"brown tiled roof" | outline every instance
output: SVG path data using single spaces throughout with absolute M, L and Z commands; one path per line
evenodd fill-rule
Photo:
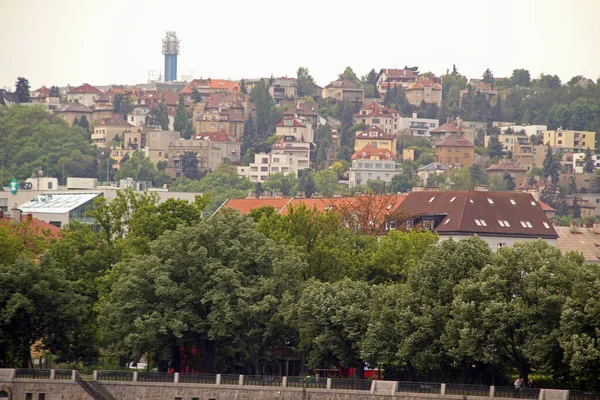
M 372 125 L 363 131 L 358 133 L 357 132 L 356 138 L 359 139 L 367 139 L 372 138 L 379 139 L 392 140 L 396 137 L 392 134 L 385 133 L 381 128 L 380 128 L 375 125 Z M 376 136 L 372 136 L 371 134 L 372 132 L 376 132 Z
M 474 145 L 469 141 L 461 135 L 455 134 L 451 134 L 447 136 L 446 136 L 442 143 L 436 145 L 436 147 L 442 147 L 446 146 L 457 147 L 474 147 Z
M 300 121 L 293 117 L 286 117 L 275 126 L 277 127 L 306 127 L 305 125 L 300 122 Z M 284 121 L 291 120 L 293 121 L 292 125 L 286 125 Z
M 593 228 L 587 228 L 581 227 L 575 232 L 571 232 L 571 227 L 561 226 L 554 227 L 558 235 L 557 243 L 556 247 L 563 253 L 570 251 L 573 251 L 582 254 L 586 262 L 593 263 L 600 263 L 600 237 L 599 233 L 596 233 Z
M 66 112 L 85 113 L 92 113 L 92 109 L 77 101 L 73 101 L 75 102 L 70 103 L 66 108 L 62 110 L 62 112 Z
M 346 78 L 341 78 L 328 84 L 325 88 L 334 88 L 357 89 L 357 86 Z
M 30 213 L 29 215 L 23 215 L 21 221 L 9 218 L 4 218 L 0 219 L 0 224 L 10 225 L 15 229 L 22 228 L 26 227 L 27 233 L 42 236 L 48 239 L 59 239 L 61 228 L 56 227 L 56 226 L 43 221 L 36 218 L 32 218 Z
M 40 94 L 36 97 L 49 97 L 50 95 L 50 89 L 49 89 L 45 86 L 43 86 L 38 89 L 32 92 L 32 94 L 37 93 L 39 93 Z
M 442 86 L 438 83 L 436 78 L 432 76 L 433 77 L 422 76 L 414 83 L 409 86 L 408 91 L 413 90 L 421 90 L 425 88 L 426 87 L 431 87 L 432 90 L 442 90 Z
M 205 79 L 194 79 L 182 90 L 179 92 L 180 94 L 189 95 L 193 92 L 193 88 L 194 89 L 202 88 L 204 90 L 208 90 L 208 89 L 210 85 L 209 80 Z
M 416 76 L 413 70 L 409 69 L 383 69 L 382 72 L 384 72 L 388 78 L 388 79 L 395 80 L 415 80 Z
M 420 192 L 411 192 L 402 204 L 402 211 L 408 215 L 423 216 L 438 216 L 441 222 L 434 228 L 437 232 L 449 235 L 459 235 L 502 236 L 520 238 L 556 238 L 557 234 L 540 205 L 530 193 L 510 192 L 454 191 L 424 191 Z M 505 221 L 509 223 L 507 227 Z
M 287 102 L 283 102 L 283 101 L 279 103 L 282 105 L 288 106 L 287 110 L 283 112 L 283 115 L 290 115 L 295 114 L 305 116 L 314 116 L 318 114 L 309 107 L 305 103 Z
M 352 155 L 351 159 L 371 159 L 371 157 L 378 157 L 382 160 L 393 160 L 397 158 L 396 153 L 387 149 L 383 149 L 374 147 L 370 144 L 368 144 L 361 149 L 357 151 Z
M 105 126 L 113 126 L 124 127 L 122 126 L 129 127 L 133 127 L 135 126 L 126 121 L 122 119 L 123 118 L 119 115 L 113 115 L 112 117 L 103 119 L 100 125 Z
M 96 103 L 110 103 L 114 102 L 114 99 L 117 93 L 124 93 L 126 92 L 122 89 L 118 88 L 109 88 L 97 101 L 96 99 Z
M 230 142 L 232 141 L 229 137 L 226 132 L 222 131 L 218 131 L 220 132 L 202 132 L 194 137 L 195 140 L 201 140 L 217 142 Z
M 506 171 L 526 172 L 527 170 L 525 167 L 521 166 L 515 162 L 507 159 L 504 159 L 493 165 L 486 169 L 487 172 Z
M 80 86 L 69 91 L 67 94 L 94 94 L 101 95 L 104 93 L 103 92 L 87 83 L 85 83 Z
M 453 133 L 463 133 L 462 127 L 458 125 L 458 124 L 455 120 L 446 123 L 430 131 L 430 133 L 446 132 Z
M 393 113 L 398 113 L 398 111 L 392 108 L 390 108 L 378 103 L 373 103 L 366 106 L 361 107 L 358 113 L 354 114 L 355 117 L 372 117 L 376 116 L 387 117 L 391 118 Z M 361 113 L 364 111 L 368 111 L 368 113 L 364 115 Z
M 542 201 L 538 201 L 542 209 L 542 210 L 547 211 L 556 211 L 556 210 L 544 202 Z

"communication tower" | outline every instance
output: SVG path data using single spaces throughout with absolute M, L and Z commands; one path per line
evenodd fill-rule
M 167 31 L 164 39 L 162 45 L 162 53 L 165 57 L 164 80 L 165 82 L 176 81 L 177 79 L 177 58 L 179 54 L 180 48 L 180 42 L 176 35 L 176 31 Z

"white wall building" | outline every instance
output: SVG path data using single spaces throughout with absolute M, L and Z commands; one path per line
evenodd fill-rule
M 524 131 L 528 137 L 535 135 L 542 136 L 543 132 L 547 130 L 547 125 L 510 125 L 508 126 L 504 126 L 500 127 L 500 131 L 503 135 L 509 128 L 514 132 Z
M 429 137 L 430 135 L 430 130 L 437 128 L 439 125 L 439 120 L 436 119 L 418 118 L 417 113 L 413 113 L 412 117 L 399 117 L 399 131 L 401 132 L 406 129 L 410 130 L 412 136 Z
M 567 157 L 563 157 L 562 165 L 571 165 L 574 173 L 584 173 L 584 160 L 587 152 L 572 153 L 572 161 L 568 161 Z M 600 168 L 600 154 L 593 154 L 591 155 L 594 166 L 594 170 Z
M 298 170 L 303 168 L 298 168 L 298 157 L 287 154 L 260 153 L 255 155 L 255 161 L 248 166 L 238 166 L 237 171 L 239 176 L 248 178 L 252 182 L 263 182 L 267 180 L 271 174 L 278 173 L 291 174 L 298 175 Z

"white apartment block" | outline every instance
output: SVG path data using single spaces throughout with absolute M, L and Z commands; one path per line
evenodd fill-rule
M 255 155 L 255 161 L 248 166 L 238 166 L 237 171 L 239 176 L 248 178 L 252 182 L 263 182 L 267 180 L 271 174 L 278 173 L 291 174 L 298 175 L 298 170 L 304 168 L 299 168 L 298 163 L 298 157 L 287 154 L 260 153 Z
M 584 160 L 587 152 L 579 152 L 568 155 L 573 157 L 571 162 L 570 157 L 564 156 L 562 163 L 564 165 L 572 165 L 572 169 L 574 173 L 584 173 Z M 594 166 L 594 170 L 600 168 L 600 155 L 596 154 L 592 154 L 592 158 Z
M 534 135 L 541 136 L 547 129 L 547 125 L 516 125 L 512 124 L 514 125 L 502 126 L 500 128 L 500 133 L 503 134 L 509 129 L 514 133 L 518 133 L 519 132 L 524 131 L 528 138 Z
M 402 132 L 407 129 L 410 130 L 412 136 L 426 137 L 430 137 L 430 130 L 436 129 L 439 125 L 439 120 L 435 119 L 418 118 L 417 113 L 413 113 L 412 117 L 399 117 L 399 124 L 398 128 L 400 132 Z

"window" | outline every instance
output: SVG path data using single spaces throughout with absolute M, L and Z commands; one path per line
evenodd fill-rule
M 267 164 L 268 162 L 268 158 L 262 158 L 262 162 L 263 164 Z
M 432 230 L 434 225 L 433 221 L 428 220 L 424 220 L 423 223 L 423 229 L 428 230 Z
M 474 203 L 473 199 L 469 199 L 469 203 L 471 204 L 475 204 Z
M 457 147 L 456 149 L 455 147 L 455 152 L 459 152 L 460 150 L 461 149 Z
M 457 163 L 461 162 L 460 161 L 459 157 L 455 157 L 455 162 Z
M 45 400 L 46 398 L 46 394 L 44 393 L 39 393 L 38 396 L 38 400 Z
M 431 197 L 428 201 L 428 203 L 431 203 L 435 200 L 436 196 Z
M 296 133 L 297 133 L 297 128 L 293 128 L 293 132 Z
M 547 222 L 543 222 L 543 224 L 546 229 L 550 229 L 550 227 L 548 223 Z
M 396 221 L 389 221 L 388 224 L 388 229 L 391 230 L 395 230 L 396 228 Z
M 408 228 L 412 228 L 413 226 L 413 222 L 412 220 L 408 220 L 407 222 L 406 220 L 406 227 Z
M 266 167 L 261 167 L 261 172 L 266 172 L 268 171 L 268 167 L 264 166 Z
M 25 400 L 33 400 L 33 393 L 26 393 L 26 395 Z
M 174 400 L 183 400 L 183 398 L 181 397 L 175 397 Z
M 531 223 L 529 221 L 525 221 L 527 228 L 533 228 Z
M 53 184 L 52 182 L 48 182 L 47 189 L 49 190 L 53 189 Z
M 272 172 L 278 172 L 279 168 L 277 167 L 272 167 Z
M 469 158 L 469 153 L 464 153 L 463 157 L 467 159 Z
M 275 157 L 274 159 L 273 157 L 273 163 L 279 163 L 279 158 Z
M 507 243 L 503 242 L 498 242 L 497 245 L 497 250 L 501 250 L 500 249 L 507 246 Z
M 456 197 L 457 196 L 455 196 L 451 198 L 449 202 L 452 203 L 455 201 Z
M 536 202 L 533 200 L 531 202 L 530 200 L 530 204 L 533 206 L 536 206 Z
M 478 227 L 485 227 L 487 226 L 486 222 L 482 219 L 474 219 L 475 223 Z
M 508 221 L 504 220 L 498 220 L 499 225 L 502 227 L 510 228 L 510 225 Z
M 516 205 L 516 203 L 514 199 L 511 199 L 509 200 L 512 205 Z
M 375 168 L 380 169 L 382 168 L 382 164 L 380 163 L 376 163 L 375 166 Z
M 491 205 L 495 204 L 494 203 L 494 202 L 491 198 L 487 198 L 488 203 Z

